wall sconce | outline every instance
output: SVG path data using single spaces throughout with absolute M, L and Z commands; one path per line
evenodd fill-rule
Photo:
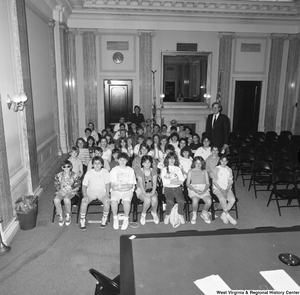
M 21 93 L 19 94 L 15 94 L 11 99 L 9 95 L 7 96 L 8 98 L 7 104 L 9 109 L 11 109 L 11 106 L 14 111 L 14 112 L 21 111 L 23 110 L 26 104 L 27 99 L 28 99 L 26 94 L 25 93 Z

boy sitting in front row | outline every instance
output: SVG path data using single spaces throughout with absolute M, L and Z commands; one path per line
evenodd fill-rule
M 115 167 L 110 171 L 111 191 L 111 207 L 113 215 L 113 228 L 117 230 L 119 228 L 118 213 L 118 205 L 121 200 L 124 208 L 124 215 L 125 215 L 121 229 L 122 230 L 126 230 L 129 224 L 129 215 L 131 206 L 131 202 L 133 195 L 134 188 L 136 183 L 136 179 L 134 171 L 131 167 L 127 166 L 126 165 L 129 159 L 128 153 L 123 153 L 121 152 L 118 156 L 119 165 Z
M 79 221 L 80 230 L 85 231 L 86 229 L 86 213 L 88 205 L 90 202 L 97 199 L 101 201 L 103 205 L 103 215 L 101 223 L 101 228 L 106 228 L 107 218 L 109 213 L 110 205 L 109 193 L 110 185 L 110 177 L 109 173 L 107 169 L 103 169 L 104 164 L 104 160 L 99 156 L 95 156 L 92 160 L 93 169 L 87 171 L 84 177 L 82 185 L 82 189 L 83 197 L 80 208 L 80 223 Z
M 220 156 L 220 165 L 214 168 L 212 173 L 213 185 L 213 193 L 217 196 L 222 207 L 223 211 L 221 218 L 226 225 L 229 222 L 234 225 L 238 222 L 228 213 L 233 206 L 235 202 L 235 197 L 232 191 L 233 179 L 232 169 L 227 166 L 228 161 L 226 155 Z

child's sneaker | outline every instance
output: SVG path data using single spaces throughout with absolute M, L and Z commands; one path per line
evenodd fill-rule
M 107 216 L 103 216 L 102 219 L 100 227 L 103 228 L 105 228 L 107 224 Z
M 192 215 L 191 224 L 196 224 L 197 214 L 197 212 L 192 212 Z
M 227 219 L 231 224 L 236 225 L 237 223 L 237 221 L 232 217 L 231 216 L 228 212 L 226 216 L 227 218 Z
M 64 224 L 64 220 L 62 216 L 63 215 L 58 215 L 58 222 L 59 226 L 63 226 Z
M 179 214 L 178 217 L 181 224 L 185 224 L 185 221 L 184 216 Z
M 71 223 L 71 218 L 70 214 L 66 214 L 65 222 L 66 226 L 69 226 Z
M 220 218 L 223 220 L 224 224 L 228 224 L 229 221 L 228 220 L 227 216 L 225 212 L 222 213 Z
M 141 216 L 140 221 L 141 225 L 145 225 L 146 221 L 146 214 L 142 213 Z
M 156 212 L 151 211 L 151 213 L 153 217 L 153 219 L 155 224 L 159 224 L 159 218 Z
M 81 231 L 85 231 L 86 229 L 86 219 L 82 218 L 80 218 L 79 221 L 79 226 Z
M 211 223 L 211 222 L 208 212 L 204 212 L 206 213 L 202 212 L 200 216 L 206 223 Z
M 113 228 L 116 230 L 120 229 L 119 228 L 119 223 L 118 216 L 113 216 Z
M 166 215 L 164 219 L 164 224 L 168 225 L 166 224 L 168 224 L 170 219 L 170 215 Z
M 123 223 L 121 227 L 121 230 L 126 230 L 129 224 L 129 218 L 128 217 L 124 217 Z

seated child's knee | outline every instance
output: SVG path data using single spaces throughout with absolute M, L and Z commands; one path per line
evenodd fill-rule
M 82 199 L 82 203 L 83 203 L 87 204 L 88 202 L 88 197 L 83 197 Z

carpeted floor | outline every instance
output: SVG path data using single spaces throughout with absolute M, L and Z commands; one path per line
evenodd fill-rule
M 148 223 L 144 226 L 133 228 L 129 227 L 126 231 L 114 231 L 111 223 L 104 229 L 100 229 L 100 224 L 88 224 L 86 232 L 81 232 L 75 222 L 75 216 L 73 216 L 72 224 L 68 227 L 58 227 L 57 220 L 52 224 L 53 197 L 55 190 L 53 183 L 54 174 L 61 170 L 59 162 L 42 182 L 44 190 L 39 200 L 39 211 L 37 223 L 37 227 L 31 230 L 24 231 L 20 230 L 14 238 L 10 245 L 12 249 L 9 253 L 0 258 L 0 295 L 33 295 L 62 294 L 66 295 L 73 294 L 94 294 L 95 280 L 89 273 L 89 268 L 94 268 L 112 278 L 119 274 L 119 237 L 123 234 L 153 233 L 168 232 L 182 230 L 213 230 L 232 226 L 226 225 L 218 218 L 211 224 L 206 224 L 200 217 L 195 225 L 186 224 L 174 229 L 169 225 Z M 259 192 L 258 199 L 254 199 L 253 188 L 250 192 L 242 186 L 241 177 L 236 183 L 236 190 L 238 199 L 239 219 L 236 227 L 240 229 L 251 228 L 266 226 L 286 227 L 300 224 L 300 214 L 299 209 L 295 208 L 282 209 L 282 217 L 279 217 L 276 205 L 273 201 L 267 209 L 268 192 Z M 91 218 L 101 219 L 96 214 Z

